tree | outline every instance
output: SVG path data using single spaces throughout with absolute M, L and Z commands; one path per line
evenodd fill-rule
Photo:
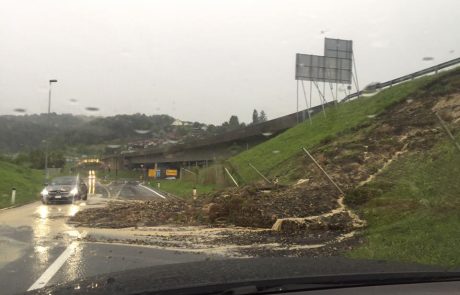
M 232 115 L 229 120 L 229 125 L 230 129 L 235 129 L 239 127 L 240 127 L 240 125 L 238 117 L 234 115 Z
M 253 110 L 252 119 L 252 123 L 254 124 L 258 123 L 259 119 L 259 115 L 257 110 L 255 109 Z
M 258 118 L 258 122 L 263 122 L 267 121 L 267 117 L 265 112 L 264 112 L 262 109 Z

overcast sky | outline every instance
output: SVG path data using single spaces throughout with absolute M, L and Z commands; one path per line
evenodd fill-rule
M 215 0 L 72 0 L 16 0 L 0 2 L 0 114 L 13 114 L 15 108 L 24 108 L 29 113 L 47 112 L 48 79 L 59 79 L 58 83 L 53 86 L 52 111 L 63 113 L 110 115 L 122 113 L 168 114 L 184 120 L 221 123 L 233 114 L 238 115 L 241 121 L 250 122 L 253 108 L 265 110 L 270 119 L 293 112 L 296 108 L 295 52 L 323 55 L 324 37 L 353 40 L 359 84 L 363 86 L 374 81 L 383 81 L 460 56 L 460 0 L 412 1 L 363 1 Z M 99 112 L 87 112 L 86 107 L 100 108 Z M 434 57 L 434 61 L 422 61 L 427 56 Z

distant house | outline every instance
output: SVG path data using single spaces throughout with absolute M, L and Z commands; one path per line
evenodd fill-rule
M 171 124 L 174 126 L 183 126 L 184 124 L 185 123 L 177 119 Z

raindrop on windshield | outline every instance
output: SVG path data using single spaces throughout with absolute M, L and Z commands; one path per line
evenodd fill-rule
M 14 112 L 21 113 L 25 113 L 26 111 L 26 109 L 22 108 L 16 108 L 15 107 Z
M 273 150 L 272 153 L 275 154 L 277 154 L 281 152 L 278 150 Z
M 108 148 L 113 148 L 113 149 L 121 147 L 121 145 L 111 144 L 107 145 Z
M 274 134 L 271 132 L 265 132 L 261 134 L 264 135 L 262 136 L 268 137 Z
M 428 57 L 423 57 L 422 60 L 425 61 L 431 61 L 435 59 L 432 57 L 426 56 Z
M 95 107 L 86 107 L 85 109 L 88 111 L 99 111 L 99 108 Z
M 146 134 L 150 132 L 152 131 L 149 129 L 144 130 L 142 129 L 134 129 L 135 132 L 139 134 Z

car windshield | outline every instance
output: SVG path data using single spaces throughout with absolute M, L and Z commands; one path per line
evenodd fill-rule
M 59 178 L 55 178 L 49 183 L 52 185 L 73 185 L 77 183 L 77 182 L 76 178 L 72 177 L 57 177 Z
M 291 277 L 392 272 L 401 275 L 413 271 L 452 271 L 460 267 L 460 0 L 354 0 L 350 1 L 260 0 L 2 0 L 0 18 L 0 293 L 9 294 L 34 290 L 54 294 L 51 287 L 116 273 L 109 281 L 117 285 L 119 277 L 149 284 L 150 279 L 119 275 L 154 276 L 160 288 L 174 268 L 181 276 L 181 284 L 217 286 L 223 282 L 255 282 L 260 277 L 274 279 Z M 207 281 L 191 281 L 176 263 L 195 275 L 203 272 Z M 72 286 L 72 290 L 96 285 L 91 282 Z M 230 271 L 246 268 L 238 276 Z

